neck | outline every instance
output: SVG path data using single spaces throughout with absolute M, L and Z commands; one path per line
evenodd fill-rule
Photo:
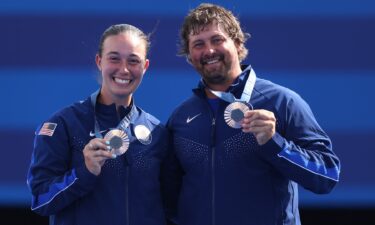
M 234 79 L 231 79 L 226 82 L 221 84 L 210 84 L 206 82 L 207 87 L 206 89 L 208 88 L 215 91 L 220 91 L 224 92 L 229 88 L 232 83 L 233 83 Z
M 132 95 L 129 95 L 124 97 L 112 96 L 107 96 L 102 90 L 98 98 L 98 100 L 99 102 L 105 105 L 108 105 L 115 104 L 117 109 L 118 108 L 121 106 L 126 107 L 128 107 L 130 104 L 132 99 Z
M 211 92 L 208 88 L 205 88 L 205 91 L 207 98 L 212 99 L 219 98 Z M 212 88 L 211 90 L 213 90 Z
M 207 97 L 211 99 L 218 98 L 217 96 L 213 94 L 210 90 L 214 91 L 225 92 L 226 92 L 233 82 L 235 78 L 233 79 L 231 79 L 223 83 L 219 84 L 210 84 L 206 82 L 205 81 L 206 85 L 205 92 Z

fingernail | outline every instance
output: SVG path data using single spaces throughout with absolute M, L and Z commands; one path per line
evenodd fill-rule
M 111 150 L 111 146 L 106 146 L 107 150 Z
M 108 141 L 104 142 L 108 145 L 111 143 Z
M 112 158 L 114 159 L 118 156 L 116 154 L 112 154 Z

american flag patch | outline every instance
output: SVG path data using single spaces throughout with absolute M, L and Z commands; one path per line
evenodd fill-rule
M 38 135 L 43 135 L 52 136 L 57 126 L 57 124 L 55 123 L 46 122 L 46 124 L 45 122 L 38 133 Z

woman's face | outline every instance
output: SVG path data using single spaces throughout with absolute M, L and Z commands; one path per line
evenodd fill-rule
M 101 99 L 105 104 L 111 104 L 113 103 L 129 105 L 132 95 L 142 81 L 143 76 L 149 65 L 149 61 L 146 57 L 146 42 L 142 39 L 130 32 L 126 32 L 109 36 L 103 41 L 102 56 L 96 55 L 96 63 L 101 73 L 102 78 Z

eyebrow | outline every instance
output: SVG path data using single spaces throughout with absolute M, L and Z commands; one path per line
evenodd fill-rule
M 105 55 L 113 55 L 111 54 L 118 55 L 122 55 L 120 53 L 115 51 L 110 51 L 112 52 L 109 52 Z M 132 53 L 127 56 L 129 57 L 137 57 L 141 59 L 141 57 L 139 55 Z
M 224 35 L 220 34 L 215 34 L 207 39 L 210 39 L 208 40 L 215 38 L 226 38 Z M 197 39 L 191 42 L 194 43 L 199 41 L 203 41 L 203 39 L 199 38 L 201 39 Z
M 197 39 L 197 40 L 192 41 L 192 44 L 194 44 L 198 42 L 205 42 L 201 39 Z
M 120 53 L 118 52 L 113 51 L 109 52 L 105 55 L 112 55 L 110 54 L 120 55 Z
M 216 34 L 211 37 L 210 38 L 210 39 L 217 38 L 222 38 L 226 39 L 226 37 L 224 35 L 220 34 Z

